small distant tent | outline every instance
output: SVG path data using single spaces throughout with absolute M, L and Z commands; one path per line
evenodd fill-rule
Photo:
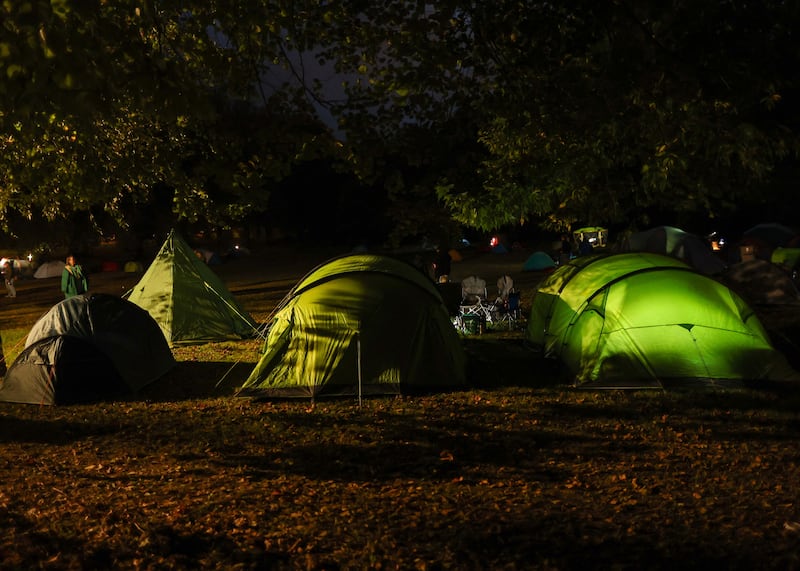
M 32 276 L 37 279 L 43 279 L 57 277 L 61 277 L 65 265 L 64 261 L 52 260 L 41 263 Z
M 119 297 L 106 294 L 93 294 L 76 296 L 62 301 L 40 318 L 28 334 L 25 347 L 9 368 L 0 386 L 0 401 L 52 405 L 113 399 L 132 394 L 161 377 L 174 366 L 175 360 L 158 326 L 146 311 Z
M 555 268 L 556 264 L 552 257 L 543 251 L 536 251 L 529 256 L 523 266 L 523 271 L 546 271 Z
M 593 248 L 601 247 L 601 248 L 606 246 L 608 242 L 608 229 L 601 227 L 583 227 L 573 231 L 573 236 L 576 243 L 580 244 L 584 239 L 589 242 Z
M 800 235 L 793 229 L 785 225 L 772 222 L 774 223 L 760 223 L 746 230 L 743 234 L 740 242 L 740 246 L 752 248 L 752 252 L 758 259 L 770 260 L 773 252 L 776 248 L 783 247 L 795 247 L 800 245 Z
M 794 246 L 800 239 L 800 237 L 795 230 L 785 225 L 778 223 L 760 223 L 746 230 L 743 234 L 743 239 L 750 239 L 761 242 L 769 247 L 774 248 L 781 246 Z
M 169 234 L 156 257 L 139 281 L 127 295 L 127 299 L 150 313 L 159 325 L 170 346 L 239 339 L 253 336 L 257 330 L 257 325 L 252 318 L 239 304 L 218 276 L 197 256 L 192 248 L 173 230 Z
M 716 275 L 722 273 L 726 268 L 724 261 L 715 254 L 709 244 L 699 236 L 671 226 L 660 226 L 631 234 L 622 246 L 621 251 L 630 251 L 649 252 L 673 256 L 683 261 L 696 270 L 706 275 Z
M 545 356 L 559 359 L 574 378 L 576 386 L 615 388 L 654 388 L 686 384 L 716 385 L 735 384 L 747 381 L 797 381 L 800 377 L 788 364 L 784 356 L 772 347 L 765 331 L 754 313 L 740 297 L 724 285 L 695 271 L 679 260 L 659 254 L 630 252 L 606 256 L 595 255 L 576 259 L 556 270 L 541 283 L 534 295 L 526 334 L 527 340 L 542 351 Z
M 452 248 L 448 250 L 448 254 L 450 255 L 452 261 L 455 262 L 459 262 L 463 261 L 463 257 L 460 251 L 454 248 Z
M 223 262 L 220 257 L 216 252 L 203 248 L 197 248 L 194 250 L 196 255 L 204 261 L 207 265 L 211 266 L 215 265 L 219 265 Z
M 410 264 L 387 256 L 355 254 L 328 261 L 312 271 L 296 285 L 276 312 L 271 323 L 261 359 L 239 391 L 240 396 L 289 397 L 312 397 L 326 395 L 352 395 L 389 394 L 460 388 L 465 387 L 465 355 L 445 304 L 434 283 Z
M 800 268 L 800 248 L 795 247 L 791 248 L 779 246 L 773 250 L 770 260 L 773 264 L 780 266 L 789 271 L 795 270 Z
M 127 273 L 142 273 L 144 270 L 143 266 L 140 262 L 131 260 L 124 264 L 124 271 Z

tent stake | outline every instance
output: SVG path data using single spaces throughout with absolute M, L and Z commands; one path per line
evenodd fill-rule
M 357 357 L 358 379 L 358 403 L 360 408 L 362 404 L 362 380 L 361 357 L 361 351 L 360 334 L 357 334 Z

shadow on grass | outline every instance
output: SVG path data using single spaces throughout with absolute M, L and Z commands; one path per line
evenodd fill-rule
M 533 388 L 554 387 L 565 383 L 558 361 L 543 358 L 540 353 L 531 349 L 519 335 L 505 337 L 500 334 L 487 334 L 487 335 L 464 337 L 463 344 L 467 357 L 467 374 L 470 385 L 480 389 L 489 389 L 507 387 L 524 387 Z
M 3 415 L 0 419 L 0 443 L 31 443 L 61 445 L 70 444 L 91 437 L 117 433 L 118 429 L 109 425 L 101 423 L 73 421 L 61 417 L 36 419 L 15 417 Z M 10 405 L 24 407 L 26 413 L 37 405 Z
M 245 381 L 254 367 L 255 363 L 235 362 L 208 362 L 180 361 L 168 374 L 139 391 L 138 399 L 153 402 L 167 402 L 233 396 L 235 392 Z
M 508 429 L 508 408 L 481 403 L 473 405 L 462 402 L 456 409 L 444 403 L 441 411 L 434 411 L 432 402 L 414 412 L 392 411 L 340 415 L 327 413 L 269 412 L 264 422 L 269 423 L 271 434 L 292 433 L 292 439 L 283 438 L 283 445 L 264 454 L 254 455 L 230 448 L 219 449 L 214 461 L 223 466 L 243 471 L 252 478 L 269 479 L 278 474 L 291 473 L 315 479 L 347 482 L 360 481 L 390 481 L 406 478 L 416 478 L 432 481 L 448 481 L 458 477 L 476 480 L 495 478 L 499 470 L 520 475 L 529 481 L 556 482 L 568 478 L 565 466 L 572 460 L 596 457 L 606 461 L 616 454 L 620 459 L 647 453 L 646 445 L 630 442 L 611 448 L 603 446 L 605 436 L 588 430 L 579 432 L 539 423 L 535 411 L 520 411 L 518 426 Z M 553 461 L 553 450 L 558 450 L 558 463 Z M 269 441 L 274 437 L 270 434 L 262 437 Z

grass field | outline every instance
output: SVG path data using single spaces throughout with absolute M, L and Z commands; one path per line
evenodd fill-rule
M 698 391 L 578 391 L 563 385 L 555 369 L 529 352 L 517 331 L 464 338 L 473 389 L 446 394 L 354 400 L 257 402 L 232 396 L 258 359 L 259 341 L 230 342 L 175 349 L 178 367 L 130 401 L 63 407 L 4 404 L 0 409 L 0 569 L 712 569 L 795 569 L 800 567 L 800 443 L 799 394 L 758 390 Z M 255 318 L 263 321 L 312 261 L 255 272 L 231 264 L 218 272 Z M 37 316 L 59 297 L 46 286 L 22 283 L 17 301 L 5 300 L 0 310 L 4 349 L 14 351 Z M 518 263 L 489 259 L 466 262 L 453 273 L 486 272 L 488 279 Z M 95 276 L 94 290 L 122 291 L 132 276 Z M 794 347 L 794 322 L 773 312 L 764 315 L 779 325 L 784 347 Z M 519 276 L 524 301 L 535 277 Z

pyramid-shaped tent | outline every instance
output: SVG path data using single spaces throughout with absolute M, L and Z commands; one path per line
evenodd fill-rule
M 242 308 L 221 280 L 196 254 L 177 232 L 172 229 L 155 258 L 139 281 L 127 295 L 127 299 L 148 311 L 160 326 L 170 346 L 239 339 L 251 336 L 256 332 L 257 326 L 250 315 Z
M 410 264 L 387 256 L 357 254 L 331 260 L 312 271 L 295 286 L 284 303 L 276 312 L 268 333 L 262 357 L 240 391 L 240 396 L 311 397 L 318 395 L 394 394 L 465 387 L 465 355 L 444 303 L 433 282 Z
M 784 356 L 772 347 L 765 331 L 754 313 L 739 296 L 719 282 L 697 272 L 676 258 L 650 253 L 623 253 L 610 256 L 589 256 L 576 259 L 561 267 L 540 283 L 533 298 L 526 336 L 528 341 L 541 349 L 546 356 L 558 358 L 573 377 L 576 385 L 599 387 L 661 387 L 676 384 L 737 384 L 747 381 L 797 381 L 799 374 L 790 368 Z

